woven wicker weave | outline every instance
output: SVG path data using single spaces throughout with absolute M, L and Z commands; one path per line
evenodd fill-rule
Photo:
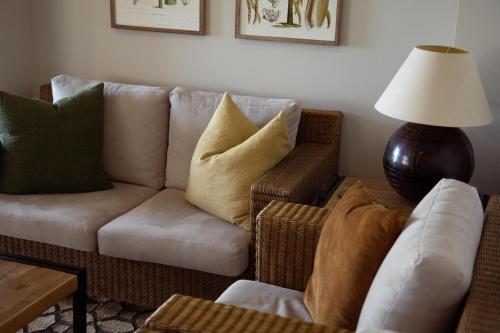
M 459 323 L 457 331 L 459 333 L 477 332 L 486 333 L 496 333 L 500 332 L 500 195 L 495 195 L 490 198 L 486 209 L 485 222 L 481 241 L 476 259 L 475 267 L 471 286 Z
M 252 186 L 251 199 L 252 234 L 255 235 L 255 223 L 257 215 L 273 200 L 303 204 L 309 204 L 317 197 L 319 192 L 325 184 L 331 184 L 337 176 L 338 171 L 336 167 L 332 170 L 332 166 L 338 166 L 338 151 L 331 146 L 323 144 L 306 143 L 302 143 L 284 160 L 271 170 L 255 184 Z
M 96 252 L 89 253 L 36 242 L 0 236 L 0 252 L 15 254 L 71 265 L 88 268 L 88 293 L 93 296 L 101 296 L 149 307 L 157 307 L 175 293 L 184 294 L 207 299 L 214 299 L 236 280 L 243 278 L 253 279 L 255 266 L 253 241 L 250 250 L 250 265 L 246 272 L 237 277 L 228 277 L 162 265 L 115 258 L 100 255 Z M 252 226 L 258 213 L 272 200 L 287 201 L 301 203 L 310 203 L 320 191 L 329 181 L 337 176 L 342 113 L 333 111 L 303 110 L 298 135 L 298 145 L 294 151 L 252 187 L 251 202 Z M 42 99 L 52 102 L 51 84 L 40 86 L 40 95 Z M 255 239 L 254 228 L 251 239 Z
M 304 291 L 313 269 L 315 253 L 323 225 L 327 216 L 328 210 L 323 208 L 274 201 L 264 209 L 258 217 L 257 230 L 256 263 L 256 277 L 258 281 L 300 291 Z
M 210 301 L 194 298 L 186 296 L 174 295 L 148 319 L 143 328 L 136 332 L 142 333 L 163 332 L 206 332 L 229 333 L 260 333 L 264 332 L 275 333 L 347 333 L 350 331 L 342 330 L 338 330 L 317 324 L 303 322 L 298 320 L 228 305 L 214 303 Z
M 305 109 L 301 115 L 301 119 L 297 139 L 297 143 L 302 143 L 306 142 L 311 143 L 316 143 L 334 145 L 336 150 L 338 151 L 340 145 L 341 125 L 343 118 L 342 113 L 335 111 L 336 116 L 332 118 L 332 111 Z
M 51 102 L 53 101 L 53 97 L 52 93 L 51 84 L 49 83 L 50 84 L 45 84 L 41 86 L 40 87 L 40 97 L 41 99 L 46 101 Z

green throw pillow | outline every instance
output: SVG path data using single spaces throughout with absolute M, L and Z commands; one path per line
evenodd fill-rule
M 0 192 L 10 194 L 63 193 L 88 192 L 109 189 L 114 187 L 108 180 L 103 170 L 102 155 L 103 119 L 103 84 L 99 84 L 75 95 L 61 100 L 53 105 L 43 101 L 12 95 L 0 91 Z

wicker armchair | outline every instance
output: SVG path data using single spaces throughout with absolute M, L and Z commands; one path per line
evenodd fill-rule
M 287 288 L 304 291 L 312 271 L 315 251 L 327 211 L 321 208 L 278 202 L 273 202 L 260 214 L 257 230 L 257 250 L 256 277 L 259 281 Z M 479 332 L 484 333 L 500 332 L 500 195 L 490 196 L 485 212 L 483 232 L 476 259 L 472 282 L 459 319 L 457 321 L 457 333 Z
M 300 291 L 304 291 L 312 271 L 316 247 L 328 210 L 316 207 L 274 201 L 259 214 L 256 232 L 256 276 L 258 281 Z M 149 319 L 139 332 L 316 332 L 348 332 L 344 330 L 337 331 L 324 326 L 301 322 L 297 320 L 216 303 L 179 295 L 175 295 Z M 482 332 L 487 333 L 500 332 L 500 194 L 491 197 L 487 206 L 482 237 L 476 260 L 472 283 L 461 314 L 457 322 L 456 333 Z
M 161 305 L 167 298 L 176 293 L 189 295 L 206 299 L 214 299 L 235 281 L 244 278 L 253 279 L 255 267 L 253 244 L 255 237 L 255 219 L 261 210 L 274 200 L 307 204 L 312 202 L 323 189 L 335 181 L 338 173 L 338 162 L 342 117 L 342 113 L 334 111 L 303 110 L 300 122 L 296 148 L 286 158 L 252 186 L 251 195 L 252 239 L 250 251 L 251 255 L 249 268 L 239 277 L 229 277 L 170 266 L 122 259 L 101 255 L 97 251 L 91 252 L 80 251 L 53 245 L 4 236 L 0 235 L 0 253 L 15 254 L 87 269 L 87 292 L 90 296 L 105 297 L 151 308 Z M 52 101 L 51 85 L 41 86 L 40 93 L 42 99 Z

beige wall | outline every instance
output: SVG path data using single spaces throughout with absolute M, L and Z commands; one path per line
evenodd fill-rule
M 32 55 L 31 34 L 30 27 L 31 23 L 30 18 L 30 2 L 27 0 L 0 0 L 0 62 L 1 66 L 0 77 L 0 89 L 11 93 L 31 96 L 32 84 Z
M 234 39 L 234 0 L 208 0 L 208 37 L 110 29 L 109 0 L 32 0 L 34 42 L 36 54 L 34 89 L 58 73 L 67 73 L 94 79 L 167 85 L 172 86 L 179 85 L 217 91 L 227 90 L 234 93 L 296 98 L 304 100 L 306 107 L 342 110 L 345 114 L 341 159 L 341 173 L 350 175 L 383 178 L 381 159 L 388 138 L 401 123 L 378 114 L 374 110 L 373 105 L 414 45 L 425 43 L 454 44 L 458 0 L 345 0 L 341 39 L 342 46 L 336 47 L 252 41 Z
M 484 127 L 465 129 L 474 146 L 476 159 L 476 169 L 472 182 L 478 186 L 484 193 L 500 193 L 500 0 L 480 0 L 480 6 L 477 0 L 461 0 L 460 4 L 455 45 L 470 49 L 474 54 L 487 95 L 494 118 L 493 124 Z

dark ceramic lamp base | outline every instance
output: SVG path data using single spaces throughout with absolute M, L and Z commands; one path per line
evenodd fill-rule
M 474 170 L 474 156 L 471 143 L 463 131 L 458 128 L 431 126 L 412 123 L 406 123 L 395 132 L 389 141 L 383 159 L 385 174 L 392 187 L 403 197 L 412 201 L 419 201 L 432 189 L 437 182 L 443 178 L 453 178 L 468 183 Z

